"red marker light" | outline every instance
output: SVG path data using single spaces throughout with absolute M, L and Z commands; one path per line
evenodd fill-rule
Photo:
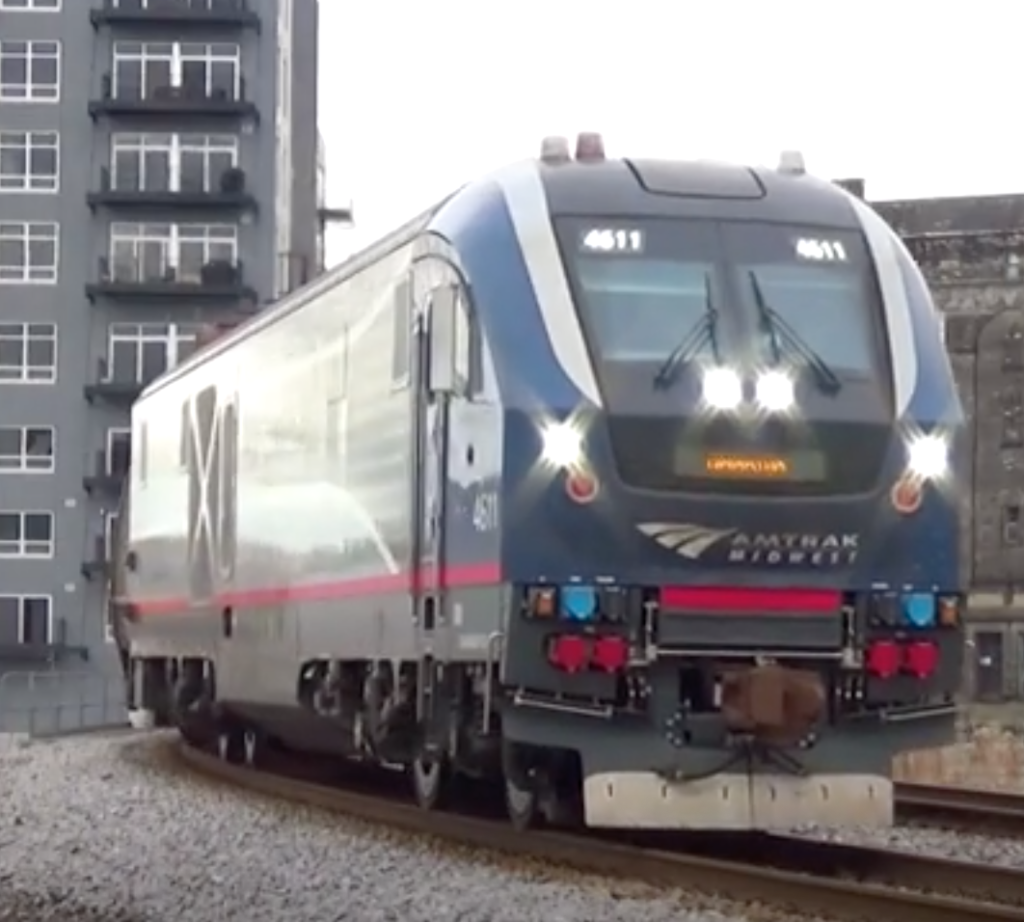
M 938 664 L 939 652 L 935 644 L 928 642 L 916 642 L 907 646 L 904 651 L 904 666 L 907 672 L 919 679 L 925 679 L 934 673 Z
M 617 636 L 605 636 L 595 640 L 592 656 L 593 665 L 604 672 L 613 673 L 620 671 L 627 665 L 629 657 L 629 647 L 625 638 Z
M 568 673 L 577 673 L 586 667 L 590 653 L 588 639 L 579 636 L 563 635 L 555 638 L 551 641 L 548 652 L 548 658 L 552 665 L 561 670 Z
M 870 645 L 866 651 L 865 664 L 868 672 L 877 677 L 883 679 L 891 678 L 899 672 L 903 659 L 900 648 L 896 643 L 888 641 L 879 641 Z
M 605 150 L 602 136 L 595 132 L 580 132 L 577 137 L 575 153 L 577 161 L 585 161 L 598 162 L 605 160 Z
M 599 484 L 596 478 L 584 470 L 573 470 L 566 473 L 565 481 L 565 489 L 570 498 L 575 502 L 584 505 L 594 501 L 599 492 Z

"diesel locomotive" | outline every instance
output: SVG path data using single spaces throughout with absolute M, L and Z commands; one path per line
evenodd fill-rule
M 776 169 L 607 157 L 600 135 L 545 140 L 540 156 L 466 185 L 415 220 L 216 340 L 150 386 L 132 409 L 132 459 L 111 590 L 133 709 L 216 746 L 223 758 L 257 763 L 271 747 L 378 763 L 405 771 L 419 804 L 434 810 L 478 780 L 501 785 L 513 823 L 573 822 L 595 827 L 722 829 L 892 823 L 891 758 L 952 739 L 963 642 L 954 451 L 963 419 L 936 312 L 922 275 L 898 237 L 863 200 L 807 173 L 799 155 L 785 154 Z

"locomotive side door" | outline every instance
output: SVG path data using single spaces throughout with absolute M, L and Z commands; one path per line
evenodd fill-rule
M 445 579 L 447 480 L 449 437 L 449 403 L 453 388 L 453 335 L 458 292 L 454 286 L 444 285 L 433 290 L 417 316 L 413 328 L 414 383 L 413 392 L 414 420 L 413 495 L 412 600 L 418 650 L 423 670 L 419 684 L 419 709 L 421 716 L 425 712 L 435 676 L 434 661 L 446 659 L 449 638 L 445 629 L 448 623 Z

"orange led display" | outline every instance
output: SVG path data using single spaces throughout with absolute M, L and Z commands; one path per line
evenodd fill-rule
M 717 453 L 705 455 L 705 470 L 707 474 L 717 477 L 728 477 L 758 479 L 779 479 L 788 477 L 791 472 L 790 464 L 784 457 L 761 455 L 744 455 Z

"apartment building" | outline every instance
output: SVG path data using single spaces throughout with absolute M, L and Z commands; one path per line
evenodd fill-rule
M 128 409 L 145 384 L 190 354 L 200 326 L 255 309 L 315 275 L 322 261 L 322 157 L 316 126 L 317 0 L 0 0 L 0 721 L 11 722 L 12 676 L 49 670 L 71 686 L 57 697 L 80 701 L 82 693 L 67 676 L 104 672 L 113 661 L 105 623 L 105 588 L 110 534 L 129 457 Z

